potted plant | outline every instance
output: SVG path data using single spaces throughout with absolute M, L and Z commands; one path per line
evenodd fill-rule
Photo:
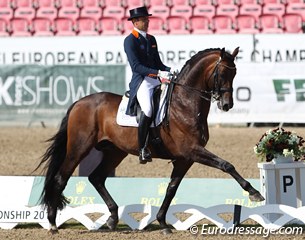
M 274 128 L 276 129 L 271 129 L 264 133 L 254 148 L 255 153 L 262 161 L 266 160 L 267 162 L 274 161 L 275 163 L 289 161 L 287 162 L 291 162 L 301 160 L 305 160 L 305 148 L 303 144 L 305 143 L 304 139 L 300 136 L 293 132 L 287 131 L 282 128 Z

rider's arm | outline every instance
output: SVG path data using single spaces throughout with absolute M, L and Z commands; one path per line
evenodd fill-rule
M 154 58 L 155 62 L 158 67 L 159 70 L 164 71 L 170 71 L 171 68 L 163 64 L 163 62 L 161 61 L 158 49 L 158 47 L 155 37 L 150 35 L 151 40 L 153 49 L 154 49 Z

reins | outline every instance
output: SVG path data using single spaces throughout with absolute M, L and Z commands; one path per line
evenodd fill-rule
M 220 86 L 219 79 L 219 74 L 218 69 L 219 71 L 219 66 L 223 66 L 227 68 L 233 70 L 237 68 L 235 66 L 231 67 L 225 64 L 221 63 L 222 59 L 221 60 L 221 56 L 217 61 L 213 70 L 211 74 L 208 79 L 209 81 L 214 74 L 214 84 L 213 89 L 212 91 L 208 91 L 199 89 L 186 85 L 182 84 L 175 80 L 178 78 L 174 78 L 177 76 L 173 76 L 173 78 L 170 82 L 170 84 L 174 84 L 180 86 L 189 91 L 195 92 L 195 93 L 199 94 L 199 97 L 205 100 L 210 101 L 214 101 L 219 100 L 221 94 L 219 93 L 229 92 L 233 92 L 233 88 L 224 88 Z
M 166 98 L 166 102 L 167 106 L 166 107 L 165 122 L 165 126 L 169 127 L 169 110 L 170 110 L 169 106 L 171 105 L 172 95 L 174 88 L 175 85 L 180 86 L 186 90 L 191 92 L 194 93 L 199 94 L 199 97 L 207 101 L 217 101 L 221 97 L 221 93 L 228 92 L 233 92 L 233 88 L 222 88 L 219 84 L 219 66 L 223 66 L 231 70 L 235 70 L 236 66 L 232 67 L 220 62 L 222 61 L 221 57 L 219 57 L 211 74 L 208 79 L 208 81 L 211 79 L 214 74 L 214 84 L 213 89 L 212 91 L 208 91 L 195 88 L 187 85 L 181 84 L 181 83 L 177 81 L 177 73 L 175 73 L 169 83 L 168 82 L 169 86 L 168 92 Z

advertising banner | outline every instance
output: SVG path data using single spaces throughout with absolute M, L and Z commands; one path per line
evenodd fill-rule
M 48 229 L 48 225 L 46 209 L 41 204 L 41 195 L 43 188 L 45 177 L 23 176 L 0 176 L 0 185 L 3 186 L 2 193 L 5 198 L 0 198 L 0 228 L 11 229 L 19 223 L 24 222 L 38 223 Z M 172 206 L 195 206 L 203 208 L 213 207 L 219 205 L 238 205 L 250 208 L 254 208 L 262 205 L 262 203 L 249 200 L 248 192 L 244 191 L 234 179 L 213 179 L 185 178 L 180 185 L 176 194 L 171 203 Z M 147 208 L 154 207 L 158 209 L 161 205 L 165 197 L 167 187 L 169 183 L 169 179 L 165 178 L 108 178 L 106 182 L 106 186 L 111 195 L 118 205 L 120 207 L 132 208 L 136 205 L 143 206 Z M 99 212 L 102 205 L 108 215 L 108 211 L 104 202 L 93 186 L 89 181 L 87 177 L 71 177 L 63 193 L 70 202 L 65 209 L 67 210 L 62 217 L 64 222 L 73 217 L 79 221 L 84 218 L 84 222 L 89 219 L 82 215 L 86 212 L 91 213 L 94 208 L 94 212 Z M 259 189 L 259 179 L 247 179 L 255 189 Z M 78 210 L 79 207 L 84 207 L 84 210 Z M 57 215 L 61 218 L 61 212 Z M 140 212 L 137 209 L 132 211 Z M 61 222 L 58 218 L 56 222 Z M 93 228 L 91 223 L 89 228 Z
M 9 65 L 7 66 L 0 66 L 0 121 L 19 120 L 27 122 L 38 120 L 41 121 L 54 119 L 58 121 L 64 115 L 71 104 L 81 98 L 90 94 L 100 92 L 106 91 L 123 94 L 125 90 L 125 65 L 109 65 L 105 66 L 97 65 L 56 65 L 52 66 L 30 65 Z
M 301 34 L 227 34 L 203 35 L 166 35 L 156 36 L 158 43 L 158 49 L 162 59 L 165 64 L 171 67 L 181 68 L 189 58 L 199 51 L 211 48 L 224 48 L 231 52 L 238 46 L 240 51 L 237 57 L 237 62 L 244 63 L 276 63 L 285 62 L 296 63 L 305 62 L 305 35 Z M 1 47 L 0 52 L 0 65 L 17 64 L 62 65 L 69 64 L 73 65 L 78 64 L 92 65 L 101 64 L 127 64 L 127 59 L 124 51 L 123 44 L 125 36 L 85 36 L 76 36 L 71 42 L 71 37 L 64 37 L 59 36 L 47 38 L 33 37 L 0 38 Z
M 235 103 L 233 109 L 226 113 L 218 112 L 216 104 L 212 105 L 209 123 L 213 124 L 265 122 L 281 122 L 303 123 L 305 118 L 301 109 L 304 109 L 305 43 L 305 35 L 299 34 L 242 34 L 220 35 L 193 35 L 157 36 L 159 53 L 164 63 L 174 69 L 180 70 L 189 59 L 199 51 L 210 48 L 224 48 L 231 53 L 238 46 L 240 50 L 236 58 L 237 74 L 234 83 L 234 97 Z M 102 88 L 108 90 L 108 84 L 116 82 L 101 80 L 85 74 L 83 78 L 86 84 L 79 88 L 79 83 L 75 83 L 76 76 L 82 76 L 79 72 L 71 78 L 64 74 L 74 72 L 81 71 L 80 65 L 90 66 L 97 71 L 104 65 L 104 69 L 108 71 L 112 66 L 120 66 L 121 71 L 115 68 L 116 72 L 124 71 L 125 77 L 120 72 L 115 79 L 123 80 L 121 92 L 128 89 L 128 85 L 131 78 L 131 71 L 123 48 L 124 36 L 87 37 L 79 36 L 71 41 L 70 37 L 35 38 L 1 38 L 0 43 L 2 47 L 0 51 L 0 110 L 2 114 L 3 104 L 8 105 L 13 114 L 6 114 L 5 118 L 14 120 L 23 118 L 30 107 L 24 104 L 31 105 L 32 116 L 35 120 L 40 111 L 47 111 L 51 110 L 46 106 L 53 104 L 52 117 L 57 111 L 60 116 L 66 111 L 68 105 L 80 97 L 90 92 L 98 91 Z M 30 76 L 41 77 L 41 73 L 45 76 L 43 80 L 51 82 L 54 91 L 54 87 L 68 89 L 64 96 L 56 92 L 51 96 L 45 96 L 50 86 L 46 85 L 39 85 L 40 92 L 33 92 L 31 84 L 35 81 Z M 28 76 L 22 80 L 15 75 L 16 79 L 9 78 L 10 65 L 15 65 L 21 76 Z M 57 78 L 58 66 L 64 66 L 63 74 L 64 78 Z M 45 106 L 33 107 L 38 101 L 45 101 Z M 94 76 L 105 76 L 103 71 Z M 16 118 L 17 107 L 19 109 L 18 118 Z M 71 70 L 66 70 L 67 66 L 71 66 Z M 38 68 L 42 71 L 37 75 Z M 72 78 L 74 86 L 70 85 Z M 17 90 L 23 88 L 23 93 Z M 13 93 L 12 88 L 18 89 Z M 10 94 L 15 94 L 14 99 Z M 21 73 L 25 70 L 29 73 Z M 2 71 L 6 72 L 4 77 Z M 111 86 L 110 91 L 114 91 Z M 22 94 L 22 104 L 20 99 Z M 20 104 L 11 108 L 15 104 Z
M 234 179 L 217 179 L 185 178 L 179 187 L 175 197 L 172 202 L 172 205 L 183 204 L 190 204 L 205 207 L 209 207 L 221 204 L 236 204 L 248 207 L 255 207 L 260 205 L 261 203 L 249 201 L 248 193 L 244 191 Z M 138 204 L 150 205 L 159 207 L 164 199 L 169 182 L 169 178 L 108 178 L 106 182 L 106 187 L 119 206 Z M 44 177 L 0 176 L 0 182 L 1 186 L 5 186 L 3 190 L 3 195 L 8 197 L 0 199 L 0 206 L 11 209 L 15 207 L 25 206 L 33 207 L 39 205 L 44 182 Z M 64 194 L 70 202 L 69 206 L 73 207 L 90 204 L 104 204 L 104 202 L 91 183 L 89 182 L 87 177 L 71 177 L 64 191 Z M 255 189 L 260 189 L 259 179 L 247 179 Z
M 212 104 L 209 117 L 209 123 L 250 123 L 254 122 L 299 123 L 305 123 L 305 69 L 303 63 L 293 63 L 264 64 L 260 63 L 252 64 L 245 64 L 239 63 L 237 66 L 237 74 L 234 80 L 233 85 L 234 107 L 228 112 L 222 112 L 218 109 L 216 104 Z M 256 77 L 259 73 L 260 77 Z

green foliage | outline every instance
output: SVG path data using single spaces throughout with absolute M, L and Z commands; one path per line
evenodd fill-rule
M 254 149 L 255 154 L 263 161 L 265 160 L 268 162 L 274 158 L 278 156 L 282 155 L 286 157 L 293 157 L 295 161 L 301 160 L 305 160 L 305 148 L 303 144 L 305 143 L 304 139 L 300 136 L 293 132 L 287 131 L 282 128 L 278 128 L 274 129 L 271 129 L 264 133 L 261 138 L 255 146 Z

